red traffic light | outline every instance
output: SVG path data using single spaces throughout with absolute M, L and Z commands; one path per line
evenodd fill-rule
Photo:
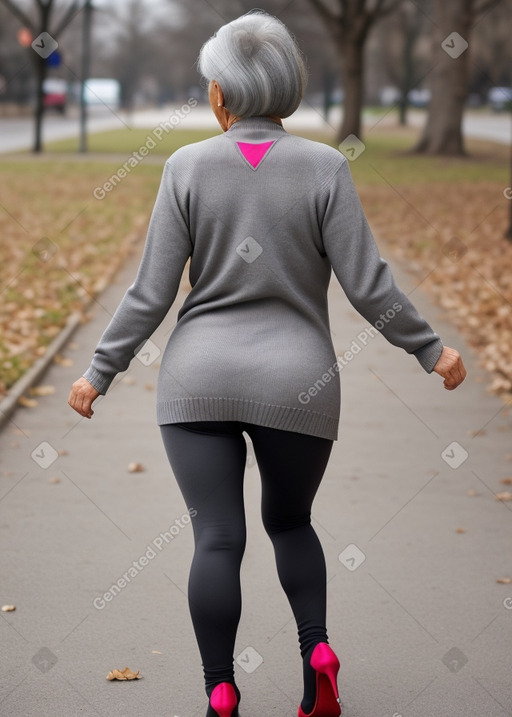
M 33 37 L 31 31 L 27 28 L 20 28 L 17 33 L 17 38 L 20 45 L 24 47 L 29 47 L 33 41 Z

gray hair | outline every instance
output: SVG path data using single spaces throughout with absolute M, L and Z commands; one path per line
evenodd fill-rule
M 209 82 L 216 80 L 222 88 L 225 108 L 239 118 L 269 115 L 285 118 L 293 114 L 301 102 L 307 81 L 307 72 L 301 52 L 294 38 L 284 24 L 277 18 L 257 9 L 246 14 L 221 27 L 201 48 L 198 63 L 199 72 Z

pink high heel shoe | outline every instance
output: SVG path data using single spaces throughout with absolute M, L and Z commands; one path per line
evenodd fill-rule
M 238 701 L 233 684 L 225 682 L 217 685 L 211 693 L 207 715 L 207 717 L 238 717 Z
M 306 714 L 300 705 L 298 711 L 298 717 L 338 717 L 341 713 L 341 702 L 338 691 L 337 684 L 337 676 L 340 665 L 338 658 L 331 648 L 327 643 L 320 643 L 315 646 L 310 659 L 310 664 L 316 673 L 316 697 L 314 706 L 311 712 Z

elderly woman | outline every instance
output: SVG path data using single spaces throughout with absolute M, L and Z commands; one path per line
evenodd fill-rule
M 203 664 L 209 717 L 236 717 L 241 696 L 234 678 L 233 650 L 241 611 L 240 567 L 246 540 L 243 488 L 246 448 L 244 432 L 251 438 L 262 481 L 262 522 L 274 546 L 278 575 L 296 620 L 305 687 L 298 717 L 335 717 L 341 713 L 337 684 L 339 661 L 329 645 L 326 626 L 326 568 L 322 547 L 310 521 L 311 507 L 337 436 L 340 407 L 339 368 L 329 330 L 327 295 L 331 269 L 357 311 L 395 345 L 414 355 L 426 372 L 440 373 L 449 391 L 464 381 L 465 370 L 458 352 L 446 347 L 395 283 L 387 263 L 380 257 L 351 179 L 348 163 L 337 149 L 287 133 L 280 121 L 295 112 L 305 91 L 306 73 L 300 51 L 285 26 L 276 18 L 257 10 L 224 25 L 202 48 L 199 60 L 200 72 L 209 83 L 209 101 L 224 134 L 180 148 L 166 161 L 138 273 L 102 336 L 88 369 L 73 385 L 68 403 L 83 416 L 91 418 L 94 398 L 106 392 L 117 373 L 126 370 L 135 353 L 161 323 L 175 299 L 183 270 L 190 256 L 190 289 L 162 358 L 158 381 L 157 420 L 172 469 L 193 519 L 195 549 L 188 586 L 189 608 Z

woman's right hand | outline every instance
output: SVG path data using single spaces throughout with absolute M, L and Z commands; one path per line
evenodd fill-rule
M 444 378 L 444 387 L 448 390 L 453 390 L 463 382 L 467 374 L 461 356 L 457 350 L 445 346 L 433 370 Z
M 94 412 L 91 407 L 93 402 L 100 394 L 83 376 L 76 381 L 72 385 L 68 400 L 68 404 L 83 417 L 92 418 Z

